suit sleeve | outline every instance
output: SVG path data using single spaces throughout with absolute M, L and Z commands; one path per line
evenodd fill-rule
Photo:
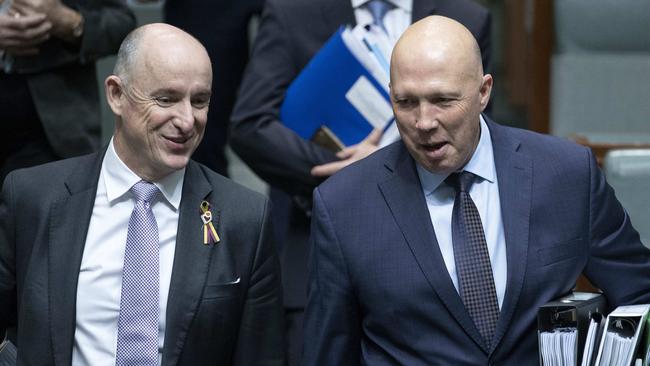
M 588 278 L 605 293 L 610 306 L 614 308 L 620 305 L 642 303 L 650 303 L 650 250 L 642 244 L 638 233 L 632 226 L 629 216 L 615 196 L 613 189 L 606 183 L 604 175 L 598 167 L 593 156 L 589 150 L 590 185 L 591 185 L 589 208 L 590 228 L 590 255 L 585 272 Z
M 233 111 L 231 124 L 230 139 L 231 146 L 246 163 L 262 178 L 271 184 L 289 193 L 310 196 L 313 188 L 321 182 L 320 178 L 313 177 L 310 173 L 311 167 L 336 160 L 333 153 L 305 140 L 283 125 L 280 119 L 280 110 L 287 88 L 300 71 L 300 67 L 296 54 L 306 51 L 297 48 L 291 37 L 293 33 L 303 31 L 297 27 L 292 28 L 293 23 L 298 21 L 305 27 L 309 26 L 307 20 L 295 19 L 291 20 L 291 16 L 284 14 L 286 10 L 272 0 L 266 3 L 254 48 L 240 88 L 239 96 Z
M 248 288 L 238 335 L 237 347 L 234 358 L 234 365 L 248 366 L 253 365 L 273 365 L 280 366 L 284 365 L 284 322 L 282 304 L 282 294 L 280 282 L 279 266 L 273 241 L 272 226 L 270 220 L 269 205 L 267 201 L 261 223 L 260 234 L 253 264 L 249 287 Z
M 123 39 L 135 26 L 135 17 L 123 0 L 103 0 L 101 1 L 91 1 L 81 2 L 71 7 L 80 12 L 84 19 L 84 28 L 80 48 L 80 58 L 82 63 L 92 62 L 100 57 L 116 53 Z
M 12 201 L 11 197 L 12 177 L 11 173 L 5 181 L 0 198 L 0 343 L 4 335 L 5 329 L 16 325 L 17 306 L 16 301 L 17 296 L 16 287 L 16 278 L 14 224 L 14 216 L 11 209 Z
M 320 365 L 351 365 L 358 364 L 360 359 L 360 347 L 361 337 L 359 309 L 350 280 L 347 265 L 329 213 L 318 189 L 314 193 L 314 205 L 311 232 L 311 253 L 309 273 L 308 299 L 304 319 L 304 342 L 303 365 L 307 366 Z

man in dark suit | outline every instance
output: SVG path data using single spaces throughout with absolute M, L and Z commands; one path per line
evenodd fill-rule
M 489 99 L 493 78 L 482 71 L 478 47 L 468 29 L 448 18 L 436 16 L 424 19 L 410 27 L 394 47 L 391 64 L 391 100 L 402 140 L 339 172 L 315 190 L 312 223 L 312 247 L 308 300 L 305 316 L 305 365 L 365 364 L 370 365 L 531 365 L 539 363 L 535 318 L 540 305 L 571 291 L 582 272 L 605 293 L 610 306 L 650 301 L 650 251 L 646 249 L 598 167 L 590 150 L 561 139 L 498 125 L 481 114 Z
M 165 22 L 181 28 L 196 37 L 206 47 L 212 62 L 214 72 L 213 79 L 213 96 L 204 137 L 192 158 L 223 175 L 227 174 L 227 161 L 225 153 L 229 122 L 236 95 L 249 54 L 249 24 L 252 17 L 261 14 L 264 0 L 217 1 L 209 0 L 165 0 L 164 15 Z
M 8 12 L 0 14 L 0 49 L 4 51 L 2 72 L 0 70 L 0 115 L 4 116 L 0 130 L 0 181 L 12 170 L 65 158 L 91 153 L 99 149 L 101 133 L 99 99 L 95 66 L 95 61 L 100 57 L 115 53 L 125 35 L 135 27 L 135 18 L 123 0 L 84 1 L 80 0 L 15 0 Z
M 290 316 L 288 327 L 295 329 L 290 337 L 291 359 L 299 357 L 301 350 L 302 314 L 306 300 L 309 221 L 308 215 L 312 190 L 328 175 L 341 167 L 365 156 L 377 148 L 377 136 L 371 136 L 360 145 L 350 148 L 344 156 L 338 157 L 334 153 L 300 137 L 282 124 L 279 112 L 288 86 L 331 35 L 342 25 L 361 22 L 357 15 L 366 10 L 367 1 L 333 0 L 271 0 L 266 3 L 250 63 L 245 72 L 237 102 L 233 111 L 230 144 L 237 153 L 256 173 L 273 187 L 289 194 L 288 196 L 275 189 L 271 192 L 282 249 L 280 256 L 285 308 Z M 467 26 L 479 42 L 485 64 L 489 64 L 490 46 L 490 19 L 488 11 L 474 2 L 465 0 L 414 0 L 410 1 L 388 1 L 397 14 L 386 14 L 398 19 L 394 23 L 407 25 L 430 14 L 441 14 L 456 19 Z M 396 38 L 403 29 L 388 26 L 390 35 Z
M 281 292 L 278 266 L 273 245 L 268 202 L 264 197 L 239 186 L 189 159 L 203 135 L 211 92 L 212 73 L 208 54 L 198 41 L 177 28 L 164 24 L 151 24 L 135 30 L 125 40 L 119 51 L 114 74 L 105 79 L 108 102 L 116 116 L 116 130 L 108 147 L 103 152 L 12 172 L 5 181 L 0 207 L 0 326 L 16 327 L 11 340 L 18 345 L 18 364 L 133 365 L 283 365 Z

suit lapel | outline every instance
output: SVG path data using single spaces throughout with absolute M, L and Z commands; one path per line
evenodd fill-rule
M 379 183 L 379 187 L 394 218 L 401 230 L 412 253 L 430 285 L 437 294 L 452 315 L 470 337 L 487 353 L 487 349 L 481 336 L 467 312 L 452 282 L 439 249 L 414 163 L 404 146 L 402 144 L 400 149 L 396 149 L 398 157 L 393 161 L 387 163 L 387 168 L 393 172 L 387 180 Z
M 48 263 L 50 326 L 54 360 L 56 365 L 70 365 L 71 361 L 75 325 L 76 309 L 76 293 L 80 266 L 86 237 L 94 203 L 103 157 L 104 153 L 98 153 L 89 159 L 81 162 L 65 183 L 66 194 L 60 199 L 54 202 L 50 210 L 50 233 Z
M 427 16 L 431 15 L 435 13 L 435 1 L 429 0 L 413 0 L 412 9 L 412 23 L 413 23 Z
M 499 188 L 499 193 L 506 244 L 507 258 L 507 280 L 505 296 L 495 334 L 492 350 L 496 347 L 508 328 L 517 305 L 525 276 L 528 250 L 530 208 L 531 204 L 532 172 L 532 163 L 529 157 L 519 150 L 520 142 L 513 139 L 506 129 L 488 120 L 488 125 L 491 133 Z
M 200 205 L 212 191 L 212 187 L 197 164 L 191 160 L 187 167 L 184 180 L 182 198 L 180 206 L 178 229 L 176 240 L 176 246 L 167 307 L 165 336 L 162 361 L 163 365 L 176 365 L 184 345 L 187 333 L 198 308 L 208 271 L 214 244 L 203 245 L 202 221 L 200 217 Z M 210 202 L 213 219 L 218 234 L 220 229 L 219 225 L 220 211 L 217 202 Z

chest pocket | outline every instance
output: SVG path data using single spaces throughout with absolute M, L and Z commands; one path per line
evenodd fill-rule
M 217 299 L 235 297 L 239 294 L 241 286 L 241 282 L 240 278 L 238 278 L 231 282 L 221 284 L 209 285 L 206 286 L 203 295 L 203 300 L 213 299 Z

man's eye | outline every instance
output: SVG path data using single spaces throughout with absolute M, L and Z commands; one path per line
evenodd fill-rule
M 154 98 L 154 99 L 157 104 L 163 106 L 168 106 L 172 105 L 174 101 L 173 100 L 171 97 L 164 96 L 161 96 L 159 97 Z
M 453 98 L 448 98 L 440 97 L 442 98 L 438 98 L 436 101 L 437 104 L 444 106 L 450 105 L 454 100 Z
M 395 101 L 398 107 L 403 108 L 408 108 L 414 106 L 415 102 L 411 99 L 399 99 Z
M 197 108 L 204 108 L 208 106 L 210 101 L 210 98 L 206 99 L 200 98 L 202 99 L 198 99 L 192 100 L 192 105 Z

